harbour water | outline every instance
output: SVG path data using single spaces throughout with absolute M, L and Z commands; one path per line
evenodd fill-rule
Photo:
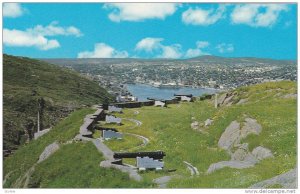
M 149 85 L 143 84 L 128 84 L 127 86 L 127 90 L 134 96 L 138 97 L 138 101 L 146 101 L 148 97 L 152 98 L 163 99 L 170 99 L 174 98 L 174 94 L 193 94 L 193 96 L 200 96 L 203 94 L 212 94 L 217 92 L 218 90 L 210 88 L 195 88 L 189 87 L 169 88 L 160 88 Z

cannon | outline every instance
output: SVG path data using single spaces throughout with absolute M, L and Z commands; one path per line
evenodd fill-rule
M 119 131 L 115 128 L 108 128 L 102 127 L 98 127 L 95 129 L 103 131 L 106 130 L 110 130 L 116 132 L 117 132 Z
M 113 157 L 116 159 L 129 158 L 146 157 L 152 158 L 155 159 L 159 159 L 159 160 L 163 159 L 164 155 L 165 156 L 167 155 L 162 151 L 155 151 L 153 152 L 138 152 L 132 153 L 128 152 L 122 153 L 114 153 Z
M 184 96 L 192 98 L 194 96 L 191 94 L 174 94 L 175 97 L 179 97 Z

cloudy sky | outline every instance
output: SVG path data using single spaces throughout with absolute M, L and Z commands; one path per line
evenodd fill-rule
M 151 58 L 189 58 L 204 55 L 213 55 L 229 57 L 259 57 L 279 59 L 297 59 L 297 4 L 229 4 L 149 3 L 111 3 L 107 4 L 95 3 L 82 4 L 68 3 L 6 3 L 3 7 L 3 35 L 4 53 L 35 58 L 121 58 L 128 57 Z

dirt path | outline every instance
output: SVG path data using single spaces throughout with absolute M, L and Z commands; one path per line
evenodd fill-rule
M 153 184 L 154 183 L 158 185 L 158 188 L 165 188 L 167 187 L 167 183 L 172 179 L 172 176 L 162 176 L 164 177 L 160 177 L 153 180 Z
M 138 127 L 142 125 L 142 122 L 138 120 L 130 118 L 122 118 L 122 119 L 130 121 L 136 123 L 137 128 Z
M 149 143 L 149 139 L 141 135 L 136 134 L 132 133 L 122 133 L 125 134 L 129 135 L 134 136 L 142 140 L 143 142 L 144 143 L 138 146 L 145 146 Z

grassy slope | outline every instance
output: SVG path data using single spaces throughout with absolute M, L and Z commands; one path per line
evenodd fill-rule
M 34 186 L 38 186 L 42 188 L 136 188 L 149 187 L 150 185 L 144 182 L 139 183 L 130 179 L 127 173 L 123 173 L 115 169 L 108 169 L 99 167 L 99 163 L 104 159 L 95 147 L 92 142 L 83 143 L 79 142 L 74 144 L 65 145 L 48 159 L 37 166 L 32 178 L 31 183 Z
M 149 182 L 140 182 L 140 183 L 130 180 L 128 174 L 119 171 L 114 169 L 107 169 L 99 167 L 99 162 L 104 159 L 102 156 L 91 142 L 87 143 L 81 143 L 77 143 L 62 145 L 60 149 L 46 160 L 36 166 L 33 174 L 30 180 L 29 186 L 33 187 L 52 188 L 108 188 L 112 187 L 116 188 L 143 187 L 150 187 L 153 186 Z M 13 188 L 17 179 L 25 174 L 27 170 L 37 162 L 39 156 L 43 151 L 46 146 L 56 141 L 63 143 L 71 139 L 78 133 L 80 125 L 83 123 L 83 117 L 95 111 L 91 109 L 81 109 L 73 113 L 68 117 L 60 122 L 48 133 L 37 140 L 31 141 L 29 144 L 21 146 L 16 152 L 5 160 L 4 161 L 4 176 L 11 172 L 3 188 Z
M 102 102 L 107 98 L 111 98 L 107 92 L 96 83 L 85 78 L 73 71 L 65 69 L 40 61 L 27 58 L 10 56 L 11 55 L 3 55 L 3 93 L 4 133 L 4 149 L 9 149 L 25 141 L 20 137 L 24 135 L 24 130 L 31 128 L 36 129 L 37 101 L 42 97 L 46 102 L 44 112 L 43 123 L 45 128 L 55 124 L 61 117 L 65 117 L 70 111 L 83 105 L 89 105 Z
M 177 169 L 177 172 L 149 172 L 141 173 L 146 182 L 136 183 L 128 180 L 128 176 L 112 169 L 103 169 L 98 167 L 101 156 L 91 144 L 73 144 L 62 147 L 59 151 L 36 167 L 36 171 L 33 175 L 32 183 L 39 182 L 41 187 L 105 187 L 106 183 L 108 187 L 152 187 L 150 180 L 160 176 L 177 174 L 181 175 L 181 179 L 173 179 L 167 186 L 172 187 L 221 188 L 245 188 L 256 182 L 281 174 L 295 167 L 296 163 L 296 99 L 282 99 L 282 95 L 296 93 L 296 82 L 280 82 L 276 83 L 266 83 L 249 87 L 244 87 L 237 90 L 238 94 L 236 101 L 240 98 L 249 98 L 248 104 L 236 105 L 215 109 L 210 101 L 199 101 L 192 103 L 182 103 L 178 105 L 172 105 L 168 108 L 144 107 L 138 109 L 124 109 L 124 114 L 115 115 L 126 118 L 134 118 L 144 123 L 139 127 L 135 127 L 133 123 L 127 122 L 120 126 L 114 126 L 121 131 L 140 134 L 150 139 L 150 143 L 144 147 L 135 147 L 140 141 L 136 139 L 120 141 L 116 140 L 106 142 L 114 151 L 128 150 L 132 151 L 153 150 L 164 150 L 167 155 L 164 159 L 166 169 Z M 257 119 L 263 128 L 262 133 L 258 136 L 250 136 L 243 141 L 249 143 L 250 150 L 255 147 L 260 145 L 271 149 L 275 157 L 263 161 L 251 168 L 241 170 L 226 168 L 217 171 L 209 175 L 204 174 L 211 163 L 230 159 L 230 156 L 217 146 L 218 141 L 224 129 L 234 120 L 242 121 L 245 115 Z M 13 182 L 35 162 L 45 146 L 51 143 L 56 139 L 67 140 L 76 134 L 84 116 L 93 110 L 85 109 L 75 112 L 42 138 L 32 142 L 18 150 L 13 156 L 4 161 L 4 174 L 13 171 L 5 186 L 11 187 Z M 195 117 L 198 121 L 202 122 L 209 118 L 214 118 L 213 124 L 207 129 L 205 134 L 194 131 L 189 127 L 192 121 L 191 117 Z M 192 178 L 183 161 L 188 161 L 198 168 L 200 175 Z M 134 110 L 140 110 L 138 115 L 134 114 Z M 107 177 L 111 182 L 107 182 L 102 177 Z M 126 163 L 135 163 L 132 159 Z M 61 129 L 65 129 L 65 133 L 61 133 Z
M 8 180 L 4 186 L 7 187 L 13 187 L 14 182 L 30 168 L 33 164 L 37 162 L 38 158 L 45 148 L 47 146 L 55 141 L 61 142 L 65 142 L 73 138 L 78 133 L 80 125 L 83 123 L 83 118 L 88 114 L 89 114 L 95 111 L 91 109 L 82 109 L 73 113 L 68 117 L 60 122 L 49 132 L 45 135 L 36 140 L 33 141 L 20 147 L 15 153 L 4 160 L 3 171 L 4 169 L 4 177 L 8 172 L 13 172 Z
M 249 103 L 242 105 L 236 105 L 214 109 L 213 104 L 209 101 L 204 101 L 192 103 L 183 103 L 179 105 L 171 105 L 170 108 L 163 109 L 156 107 L 143 107 L 139 109 L 124 109 L 125 113 L 117 116 L 131 118 L 135 118 L 143 122 L 142 126 L 138 128 L 126 127 L 126 124 L 120 127 L 116 126 L 121 131 L 131 132 L 143 135 L 150 139 L 150 144 L 143 148 L 137 150 L 161 150 L 165 151 L 167 155 L 164 159 L 166 168 L 175 168 L 178 170 L 174 173 L 145 173 L 143 177 L 150 177 L 152 178 L 168 174 L 179 174 L 183 177 L 179 179 L 173 179 L 169 185 L 171 187 L 209 187 L 222 188 L 235 187 L 242 188 L 247 187 L 254 183 L 274 176 L 285 172 L 296 166 L 296 115 L 297 111 L 295 99 L 285 99 L 279 96 L 296 93 L 296 82 L 285 82 L 267 83 L 237 89 L 238 94 L 235 102 L 242 98 L 249 98 Z M 217 143 L 224 129 L 234 120 L 242 121 L 245 115 L 257 119 L 263 128 L 262 132 L 259 136 L 251 135 L 242 141 L 249 143 L 250 150 L 260 145 L 271 149 L 275 157 L 273 158 L 264 160 L 252 168 L 241 170 L 226 168 L 217 171 L 208 176 L 205 173 L 211 163 L 230 159 L 230 156 L 222 150 L 218 148 Z M 195 117 L 198 121 L 203 122 L 208 118 L 213 118 L 214 122 L 204 134 L 194 131 L 190 127 L 191 117 Z M 198 168 L 200 175 L 191 179 L 183 161 L 188 161 Z M 114 148 L 118 147 L 122 149 L 122 142 L 118 142 L 118 146 L 114 145 Z M 140 114 L 136 115 L 132 114 L 135 110 L 139 110 Z

